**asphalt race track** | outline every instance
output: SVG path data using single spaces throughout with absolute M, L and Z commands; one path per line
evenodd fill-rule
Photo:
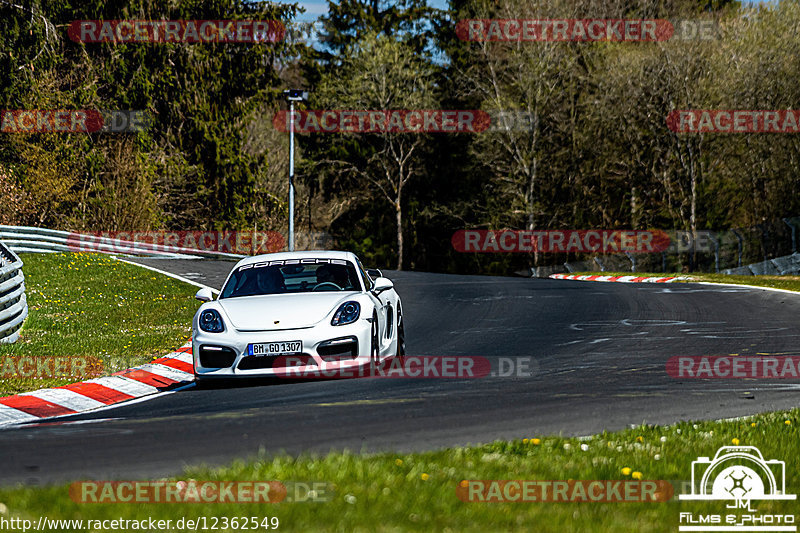
M 226 463 L 236 457 L 348 448 L 355 451 L 414 450 L 558 433 L 584 435 L 640 423 L 668 423 L 683 419 L 724 418 L 798 406 L 799 381 L 677 380 L 666 375 L 665 362 L 674 355 L 798 354 L 800 296 L 755 289 L 687 284 L 658 285 L 584 282 L 398 272 L 386 272 L 393 279 L 404 302 L 409 355 L 476 355 L 490 358 L 531 356 L 538 367 L 531 377 L 488 377 L 480 379 L 363 379 L 266 384 L 204 389 L 193 388 L 71 419 L 82 423 L 42 424 L 0 431 L 1 482 L 40 484 L 79 479 L 135 479 L 178 474 L 185 465 Z M 227 262 L 149 260 L 143 262 L 218 287 L 233 264 Z

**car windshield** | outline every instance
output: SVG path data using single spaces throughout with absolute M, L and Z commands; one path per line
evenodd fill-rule
M 230 277 L 222 291 L 221 298 L 292 293 L 332 291 L 361 291 L 355 266 L 350 261 L 329 259 L 299 259 L 295 260 L 277 260 L 239 266 Z

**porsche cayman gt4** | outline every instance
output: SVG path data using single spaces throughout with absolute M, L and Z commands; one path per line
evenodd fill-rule
M 223 378 L 287 375 L 287 365 L 295 372 L 310 368 L 319 371 L 380 364 L 392 357 L 403 355 L 405 348 L 402 304 L 391 281 L 376 270 L 367 271 L 353 253 L 336 251 L 307 251 L 268 254 L 245 258 L 237 263 L 229 274 L 218 297 L 214 299 L 209 289 L 201 289 L 195 297 L 204 302 L 193 318 L 193 352 L 195 377 L 199 381 Z

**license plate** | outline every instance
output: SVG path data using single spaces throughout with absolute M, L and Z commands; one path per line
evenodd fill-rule
M 253 356 L 274 356 L 301 353 L 302 351 L 302 341 L 287 341 L 283 342 L 260 343 L 248 344 L 248 355 Z

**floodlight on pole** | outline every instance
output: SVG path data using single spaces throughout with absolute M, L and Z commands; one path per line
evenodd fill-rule
M 283 94 L 290 106 L 290 114 L 289 118 L 290 124 L 290 144 L 289 167 L 289 210 L 288 233 L 288 251 L 294 251 L 294 201 L 295 197 L 294 178 L 294 144 L 295 102 L 299 102 L 307 99 L 308 93 L 298 89 L 292 89 L 288 90 L 284 90 Z

